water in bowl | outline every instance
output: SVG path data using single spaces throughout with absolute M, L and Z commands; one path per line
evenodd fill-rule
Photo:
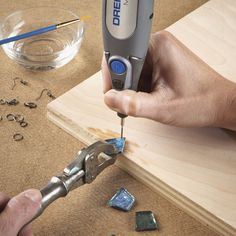
M 66 64 L 74 58 L 77 53 L 81 43 L 82 39 L 78 41 L 75 36 L 77 36 L 74 31 L 74 30 L 69 27 L 61 29 L 36 36 L 11 43 L 10 47 L 16 52 L 13 56 L 18 62 L 29 69 L 38 70 L 48 70 L 60 67 Z

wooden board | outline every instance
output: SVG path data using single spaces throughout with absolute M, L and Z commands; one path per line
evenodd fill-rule
M 197 219 L 224 235 L 236 235 L 236 134 L 224 130 L 211 128 L 199 129 L 188 129 L 169 127 L 149 120 L 127 117 L 125 127 L 125 135 L 128 140 L 124 155 L 118 160 L 117 164 L 132 175 L 182 208 Z M 236 68 L 235 64 L 236 54 L 236 1 L 232 0 L 215 0 L 209 2 L 172 26 L 168 28 L 178 38 L 217 71 L 228 78 L 236 82 Z M 110 111 L 103 103 L 102 84 L 101 73 L 99 72 L 48 105 L 48 115 L 49 119 L 66 131 L 85 143 L 90 144 L 99 138 L 103 139 L 118 136 L 120 131 L 119 120 L 114 112 Z

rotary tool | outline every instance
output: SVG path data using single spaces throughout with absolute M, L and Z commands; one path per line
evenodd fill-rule
M 137 91 L 140 77 L 145 60 L 149 44 L 153 14 L 154 0 L 103 0 L 103 33 L 104 51 L 111 77 L 112 88 L 120 91 L 128 89 Z M 118 115 L 121 119 L 121 137 L 123 137 L 123 128 L 125 115 L 118 113 Z

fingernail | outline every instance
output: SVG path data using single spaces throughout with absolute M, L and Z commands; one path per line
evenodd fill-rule
M 108 91 L 105 95 L 105 96 L 111 98 L 109 99 L 115 100 L 117 95 L 118 95 L 118 91 L 114 90 L 112 90 Z
M 28 198 L 34 202 L 38 203 L 39 202 L 42 200 L 42 196 L 39 190 L 37 190 L 31 189 L 33 190 L 28 190 L 24 192 L 23 191 L 24 196 Z
M 118 93 L 118 91 L 113 89 L 109 91 L 106 93 L 112 96 L 116 96 Z
M 115 109 L 117 106 L 116 98 L 118 94 L 118 91 L 114 90 L 112 90 L 108 91 L 105 95 L 105 101 L 107 105 L 111 108 Z

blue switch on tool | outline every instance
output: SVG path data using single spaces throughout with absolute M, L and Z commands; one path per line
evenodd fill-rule
M 113 60 L 110 64 L 111 69 L 113 73 L 118 74 L 124 74 L 126 71 L 126 66 L 122 61 L 118 60 Z

